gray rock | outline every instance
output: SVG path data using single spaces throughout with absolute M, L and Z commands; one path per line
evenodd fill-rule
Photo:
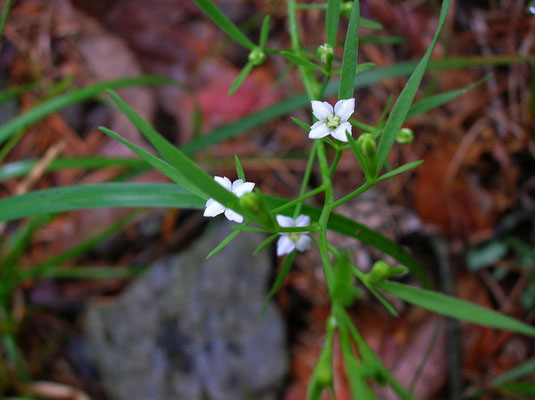
M 88 349 L 111 396 L 118 400 L 208 400 L 275 399 L 288 366 L 283 322 L 276 309 L 270 305 L 262 321 L 256 322 L 265 297 L 270 263 L 266 252 L 253 257 L 252 252 L 264 239 L 257 234 L 243 233 L 209 261 L 206 256 L 230 231 L 229 224 L 225 225 L 209 232 L 188 250 L 177 256 L 157 262 L 142 276 L 138 279 L 110 306 L 90 306 L 87 313 L 86 330 Z

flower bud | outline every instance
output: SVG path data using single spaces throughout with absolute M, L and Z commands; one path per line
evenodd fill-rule
M 385 280 L 390 276 L 390 270 L 391 268 L 389 264 L 382 260 L 376 262 L 373 266 L 371 271 L 368 276 L 368 282 L 374 285 L 380 283 Z
M 398 133 L 396 139 L 397 143 L 401 145 L 406 145 L 411 143 L 414 139 L 414 134 L 412 129 L 408 128 L 402 128 Z
M 375 156 L 377 147 L 377 143 L 375 139 L 372 134 L 367 133 L 363 133 L 365 134 L 361 134 L 357 141 L 357 143 L 359 146 L 362 153 L 365 157 L 371 157 Z
M 330 45 L 326 43 L 324 44 L 319 46 L 317 50 L 317 54 L 321 61 L 324 66 L 330 66 L 334 55 L 334 51 L 331 45 Z
M 353 2 L 351 1 L 346 1 L 341 4 L 340 12 L 344 15 L 349 16 L 352 11 L 353 6 Z
M 265 60 L 266 59 L 266 55 L 264 51 L 258 47 L 255 47 L 249 54 L 248 59 L 254 66 L 258 66 L 262 64 Z
M 275 223 L 273 218 L 261 196 L 255 192 L 249 192 L 251 193 L 246 193 L 239 198 L 240 205 L 251 214 L 254 214 L 263 225 L 269 227 L 275 227 Z

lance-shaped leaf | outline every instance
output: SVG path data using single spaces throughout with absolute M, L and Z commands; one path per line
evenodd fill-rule
M 348 99 L 354 97 L 353 95 L 355 84 L 355 79 L 358 54 L 359 32 L 360 11 L 359 0 L 355 0 L 353 5 L 347 33 L 344 46 L 344 54 L 342 62 L 342 66 L 339 84 L 338 97 L 340 99 Z
M 444 0 L 442 6 L 437 29 L 434 37 L 432 43 L 412 74 L 397 100 L 385 125 L 377 150 L 377 163 L 376 174 L 379 173 L 386 160 L 392 146 L 402 125 L 405 120 L 411 104 L 422 79 L 428 64 L 429 60 L 437 42 L 445 21 L 451 0 Z

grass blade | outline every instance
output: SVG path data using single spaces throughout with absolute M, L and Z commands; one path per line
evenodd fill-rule
M 478 87 L 489 79 L 491 75 L 489 74 L 480 80 L 467 86 L 462 88 L 431 96 L 418 102 L 411 106 L 407 114 L 406 120 L 414 116 L 419 114 L 424 113 L 430 110 L 441 106 L 457 98 Z
M 97 84 L 81 88 L 75 89 L 68 93 L 53 98 L 12 119 L 0 128 L 0 145 L 17 132 L 44 118 L 53 113 L 73 104 L 90 99 L 95 97 L 108 88 L 119 88 L 131 86 L 176 84 L 177 82 L 168 78 L 155 76 L 142 76 L 136 77 L 123 78 L 116 80 L 102 82 Z
M 310 61 L 301 56 L 294 53 L 290 51 L 281 51 L 280 54 L 293 63 L 322 73 L 326 75 L 326 71 L 324 69 Z
M 181 176 L 183 181 L 187 183 L 187 188 L 194 193 L 199 194 L 204 193 L 204 198 L 214 198 L 217 202 L 247 218 L 262 225 L 258 217 L 242 208 L 239 202 L 239 198 L 230 191 L 224 188 L 203 170 L 199 168 L 196 164 L 181 151 L 170 143 L 156 131 L 112 90 L 107 92 L 113 99 L 120 109 L 141 132 L 154 147 L 167 163 L 171 165 Z
M 350 20 L 344 46 L 344 51 L 338 93 L 338 99 L 346 99 L 354 97 L 353 92 L 354 92 L 355 82 L 356 68 L 358 56 L 359 27 L 360 15 L 360 11 L 359 0 L 355 0 L 353 4 Z
M 147 162 L 136 158 L 132 158 L 84 157 L 76 158 L 61 158 L 53 160 L 47 167 L 45 172 L 52 172 L 67 169 L 80 169 L 84 170 L 89 169 L 112 168 L 143 169 L 148 168 Z M 0 166 L 0 182 L 4 181 L 8 179 L 23 176 L 30 172 L 40 160 L 32 159 L 13 162 Z
M 230 37 L 243 46 L 251 50 L 255 48 L 255 46 L 239 29 L 233 22 L 229 20 L 227 16 L 218 8 L 214 4 L 211 0 L 194 0 L 195 2 L 210 19 L 222 30 Z
M 377 183 L 382 181 L 393 177 L 404 172 L 417 167 L 423 164 L 424 160 L 418 160 L 420 161 L 416 161 L 405 164 L 395 169 L 384 174 L 377 179 Z
M 249 74 L 253 68 L 253 64 L 252 62 L 248 62 L 240 72 L 234 81 L 229 90 L 228 95 L 229 96 L 233 95 L 239 88 Z
M 384 281 L 376 286 L 381 289 L 410 303 L 439 314 L 473 323 L 500 329 L 507 330 L 531 336 L 535 336 L 535 328 L 515 319 L 495 311 L 472 304 L 472 303 L 432 291 L 418 288 L 390 281 Z
M 131 143 L 116 133 L 109 129 L 100 126 L 100 130 L 125 145 L 148 163 L 154 168 L 161 172 L 176 183 L 184 187 L 201 198 L 208 199 L 208 196 L 202 191 L 198 189 L 196 185 L 192 184 L 186 175 L 177 170 L 166 162 L 151 154 L 137 146 Z
M 63 267 L 55 268 L 42 274 L 42 277 L 58 279 L 78 279 L 82 280 L 93 279 L 130 279 L 144 272 L 149 267 L 143 266 L 117 267 L 89 266 L 74 266 L 72 267 Z
M 2 35 L 4 27 L 12 5 L 12 0 L 7 0 L 2 9 L 2 13 L 0 19 L 0 40 Z
M 204 200 L 175 184 L 137 183 L 106 183 L 104 184 L 73 186 L 35 191 L 19 196 L 14 196 L 0 200 L 0 221 L 8 221 L 35 215 L 75 210 L 110 207 L 158 207 L 203 209 L 205 204 Z
M 405 120 L 411 104 L 425 72 L 432 53 L 436 45 L 445 21 L 451 0 L 443 0 L 438 26 L 431 44 L 423 57 L 415 69 L 401 93 L 393 108 L 391 113 L 385 125 L 384 130 L 379 143 L 377 151 L 377 163 L 376 174 L 380 173 L 381 169 L 385 162 L 399 130 Z
M 328 0 L 326 16 L 326 43 L 334 49 L 336 46 L 336 41 L 340 16 L 340 12 L 341 0 Z
M 269 33 L 270 23 L 270 17 L 268 14 L 264 19 L 262 24 L 259 43 L 260 50 L 264 50 L 264 49 L 266 45 Z

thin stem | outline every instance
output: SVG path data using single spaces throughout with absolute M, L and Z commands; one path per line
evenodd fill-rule
M 372 133 L 376 131 L 377 131 L 377 127 L 370 125 L 364 123 L 359 121 L 352 118 L 350 118 L 349 121 L 352 125 L 368 133 Z
M 300 197 L 303 197 L 309 182 L 313 167 L 318 145 L 317 146 L 317 141 L 314 141 L 308 160 L 300 190 Z M 300 214 L 302 207 L 302 201 L 299 201 L 293 215 L 294 219 Z M 272 211 L 276 212 L 275 210 Z
M 288 208 L 290 208 L 297 204 L 296 210 L 299 210 L 296 212 L 294 212 L 294 220 L 298 216 L 303 204 L 303 201 L 316 195 L 320 193 L 324 190 L 324 186 L 320 186 L 285 204 L 275 208 L 270 211 L 273 213 L 277 213 L 282 211 Z
M 367 181 L 357 189 L 349 194 L 336 201 L 332 204 L 332 210 L 349 201 L 363 193 L 373 186 L 373 182 Z
M 296 0 L 287 0 L 287 11 L 288 15 L 289 31 L 292 47 L 294 51 L 297 55 L 301 55 L 301 47 L 299 35 L 296 12 Z M 319 98 L 316 92 L 318 88 L 318 83 L 310 70 L 303 66 L 299 65 L 298 68 L 302 77 L 303 82 L 308 95 L 311 100 Z
M 334 172 L 340 160 L 342 152 L 339 148 L 338 150 L 336 150 L 335 156 L 329 170 L 329 175 L 331 178 Z
M 323 142 L 321 141 L 318 147 L 318 160 L 321 172 L 322 182 L 325 189 L 325 202 L 318 222 L 320 226 L 320 230 L 318 235 L 319 243 L 319 250 L 322 261 L 324 273 L 329 292 L 332 299 L 333 284 L 333 267 L 330 258 L 328 248 L 328 242 L 326 234 L 328 222 L 334 200 L 332 184 L 330 179 L 329 170 L 325 149 Z

